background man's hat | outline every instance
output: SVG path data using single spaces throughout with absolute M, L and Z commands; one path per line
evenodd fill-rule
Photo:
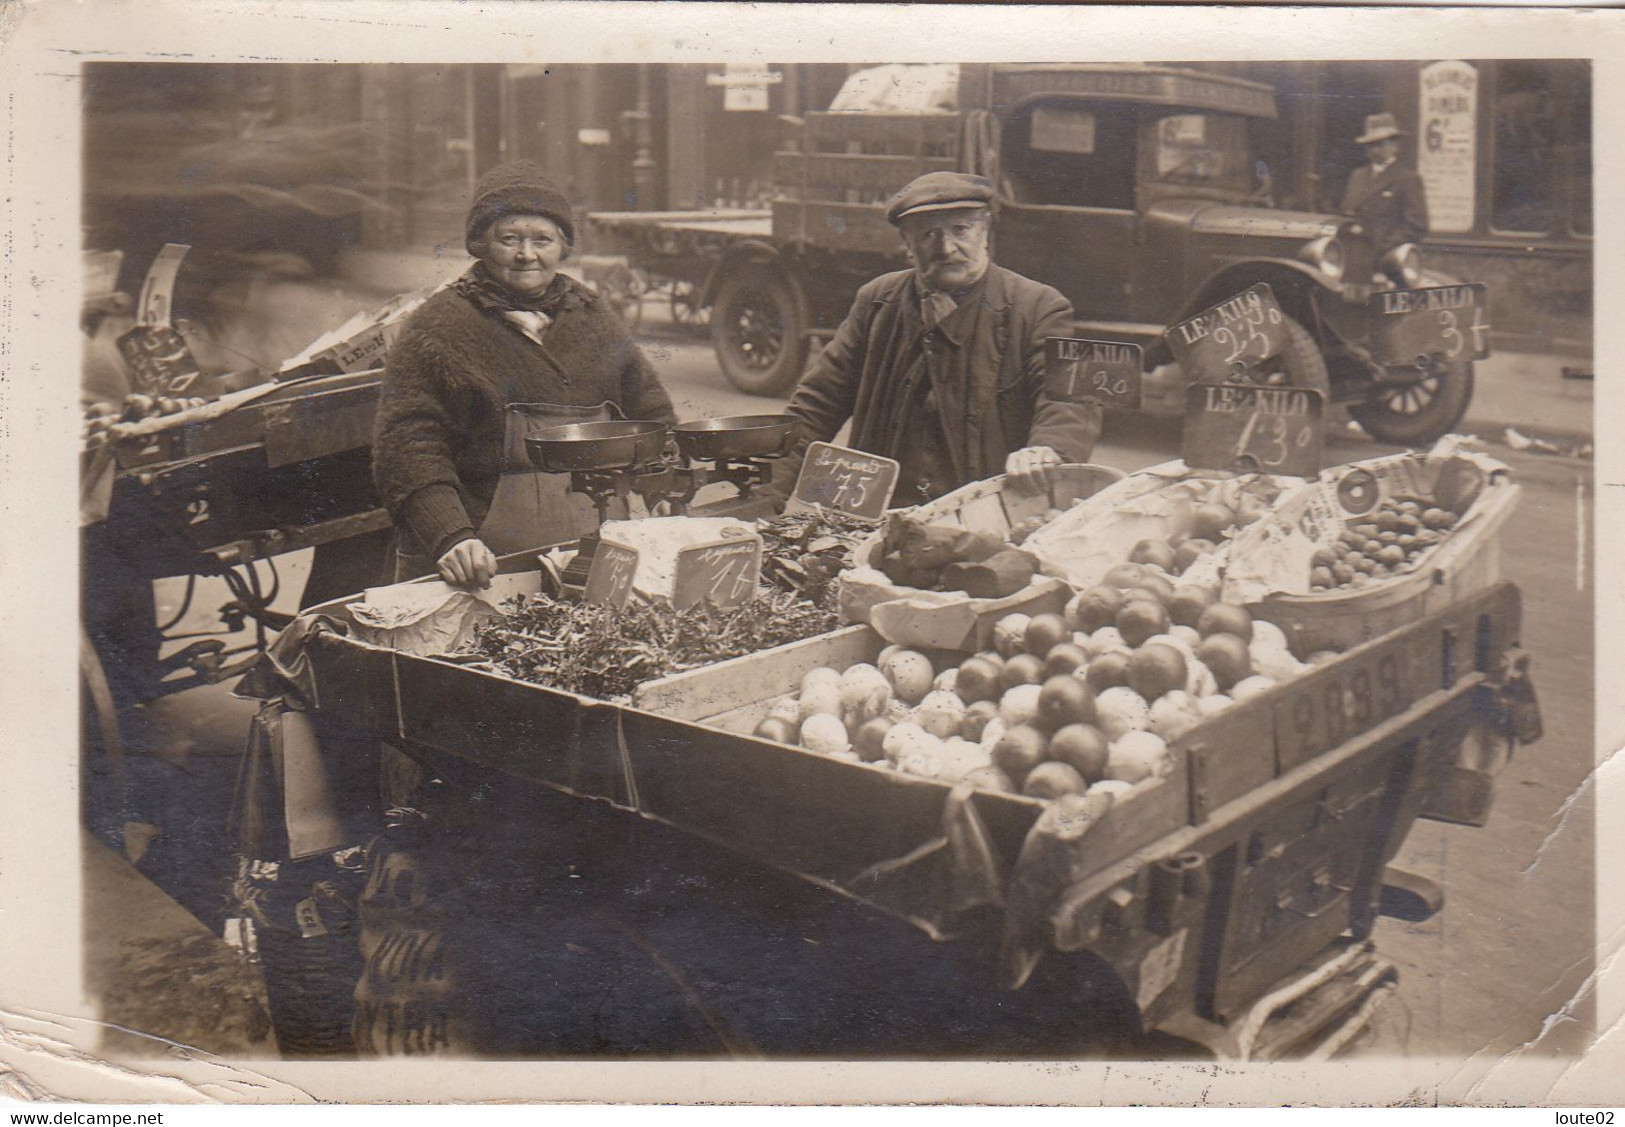
M 994 200 L 994 190 L 991 181 L 983 177 L 955 172 L 939 171 L 922 175 L 900 189 L 887 204 L 887 219 L 894 225 L 898 225 L 904 216 L 921 212 L 986 207 Z
M 1396 137 L 1405 136 L 1405 132 L 1398 127 L 1394 114 L 1385 112 L 1366 116 L 1364 134 L 1356 139 L 1355 143 L 1361 145 L 1370 144 Z

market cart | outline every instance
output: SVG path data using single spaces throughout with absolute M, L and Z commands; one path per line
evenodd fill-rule
M 368 465 L 371 424 L 378 392 L 378 371 L 261 382 L 183 411 L 127 423 L 85 453 L 81 518 L 85 601 L 81 662 L 100 740 L 117 753 L 117 709 L 238 674 L 289 616 L 270 610 L 278 594 L 277 557 L 308 548 L 330 549 L 325 565 L 337 567 L 328 594 L 362 585 L 380 566 L 369 554 L 390 523 L 373 494 Z M 222 578 L 233 596 L 220 610 L 221 630 L 160 658 L 160 646 L 185 639 L 169 634 L 185 617 L 200 577 Z M 159 578 L 187 577 L 184 605 L 167 625 L 154 620 L 150 585 Z M 367 555 L 350 568 L 343 567 L 345 553 Z M 230 643 L 246 626 L 252 632 L 235 646 Z
M 600 285 L 635 328 L 641 316 L 642 302 L 650 295 L 664 292 L 674 324 L 702 324 L 710 303 L 707 287 L 724 253 L 758 242 L 767 247 L 772 235 L 771 215 L 767 210 L 715 209 L 702 211 L 666 212 L 593 212 L 588 221 L 601 238 L 601 251 L 624 256 L 629 266 L 600 280 Z
M 313 609 L 298 649 L 298 695 L 329 725 L 388 743 L 430 763 L 460 760 L 680 831 L 730 854 L 907 921 L 933 939 L 983 945 L 986 965 L 1017 997 L 1036 967 L 1079 956 L 1106 963 L 1147 1030 L 1201 1044 L 1220 1056 L 1246 1059 L 1335 1052 L 1365 1025 L 1395 973 L 1369 942 L 1379 913 L 1422 915 L 1438 906 L 1437 892 L 1388 868 L 1418 816 L 1482 824 L 1488 779 L 1457 759 L 1462 739 L 1476 729 L 1513 743 L 1538 739 L 1539 723 L 1519 641 L 1520 599 L 1514 586 L 1497 582 L 1370 641 L 1199 726 L 1173 744 L 1174 769 L 1106 809 L 1069 808 L 847 762 L 747 734 L 769 700 L 796 686 L 809 668 L 874 658 L 885 642 L 865 625 L 642 685 L 629 703 L 608 703 L 360 640 L 344 600 Z M 506 559 L 500 593 L 534 592 L 542 582 L 530 559 Z

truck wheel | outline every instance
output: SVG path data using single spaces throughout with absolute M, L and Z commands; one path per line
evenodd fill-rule
M 751 268 L 732 273 L 722 281 L 712 308 L 711 325 L 714 348 L 725 377 L 740 390 L 752 395 L 773 396 L 786 395 L 798 379 L 807 356 L 806 317 L 801 300 L 787 278 L 777 269 Z
M 1375 440 L 1402 445 L 1417 446 L 1430 444 L 1455 428 L 1465 414 L 1473 393 L 1474 375 L 1472 362 L 1449 364 L 1418 383 L 1380 390 L 1367 402 L 1349 406 L 1350 413 Z

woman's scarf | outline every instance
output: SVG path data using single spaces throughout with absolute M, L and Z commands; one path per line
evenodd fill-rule
M 451 284 L 451 288 L 484 313 L 505 320 L 538 345 L 543 345 L 546 331 L 560 313 L 569 308 L 574 292 L 569 280 L 564 274 L 557 274 L 542 293 L 531 298 L 518 294 L 486 274 L 482 263 L 477 263 Z

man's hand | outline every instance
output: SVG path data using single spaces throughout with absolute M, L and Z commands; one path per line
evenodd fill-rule
M 450 585 L 486 588 L 497 572 L 498 566 L 495 556 L 483 542 L 476 538 L 468 538 L 456 544 L 437 560 L 437 570 L 441 578 Z
M 1026 478 L 1036 483 L 1044 483 L 1044 468 L 1062 464 L 1062 459 L 1056 451 L 1046 446 L 1021 448 L 1008 455 L 1005 470 L 1006 474 L 1020 478 Z

